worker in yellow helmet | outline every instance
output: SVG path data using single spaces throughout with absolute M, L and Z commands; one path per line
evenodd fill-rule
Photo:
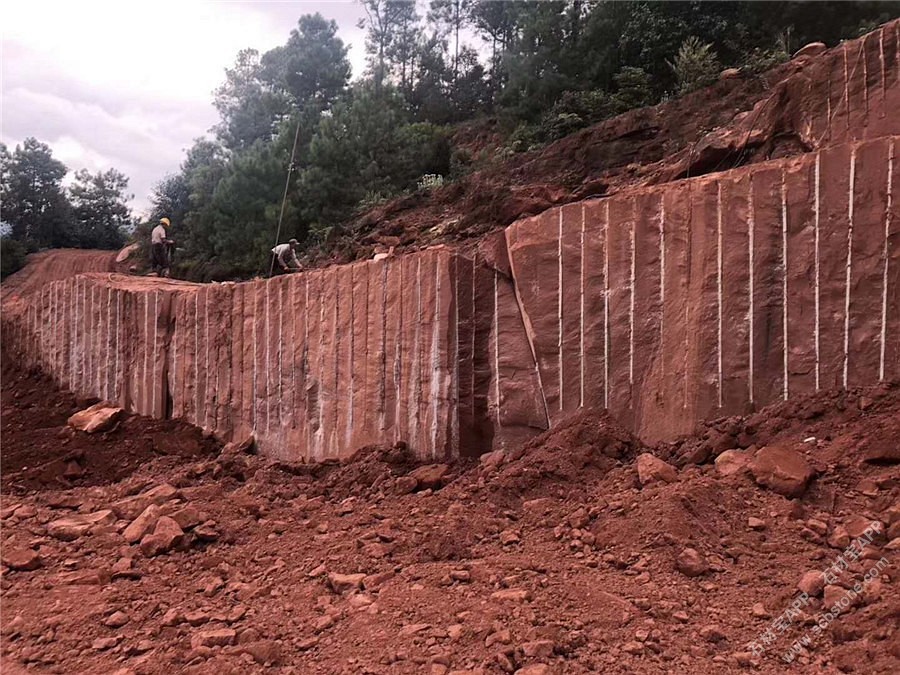
M 151 233 L 151 265 L 153 270 L 158 276 L 165 277 L 169 277 L 169 248 L 174 242 L 168 238 L 167 228 L 171 226 L 169 218 L 163 217 L 153 229 Z

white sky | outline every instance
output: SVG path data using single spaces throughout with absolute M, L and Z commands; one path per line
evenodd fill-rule
M 76 0 L 4 0 L 0 6 L 2 81 L 0 85 L 0 139 L 12 149 L 30 135 L 51 146 L 54 155 L 73 172 L 84 167 L 93 172 L 114 167 L 130 177 L 129 191 L 136 195 L 131 205 L 137 215 L 146 212 L 151 187 L 168 173 L 176 172 L 186 149 L 218 121 L 211 94 L 224 79 L 224 70 L 232 65 L 239 50 L 250 47 L 263 52 L 286 42 L 300 15 L 317 12 L 339 23 L 339 35 L 349 47 L 354 78 L 365 68 L 364 32 L 355 26 L 364 10 L 351 0 L 188 0 L 141 3 L 122 0 L 115 2 Z

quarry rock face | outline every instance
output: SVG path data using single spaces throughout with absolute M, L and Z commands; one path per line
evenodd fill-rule
M 470 253 L 440 245 L 420 252 L 245 283 L 201 284 L 110 274 L 116 254 L 57 252 L 38 255 L 27 281 L 3 282 L 3 341 L 25 365 L 38 365 L 75 394 L 97 397 L 124 409 L 160 418 L 181 418 L 230 441 L 253 437 L 260 453 L 286 461 L 347 457 L 364 444 L 405 442 L 419 459 L 433 462 L 513 447 L 583 407 L 602 407 L 647 441 L 674 438 L 704 419 L 747 412 L 816 389 L 865 385 L 900 377 L 900 99 L 900 21 L 814 57 L 755 110 L 702 140 L 689 164 L 674 167 L 670 181 L 549 209 L 487 237 Z M 765 145 L 762 129 L 791 130 L 805 150 L 799 155 L 723 170 L 713 160 L 747 143 Z M 688 178 L 700 155 L 714 173 Z

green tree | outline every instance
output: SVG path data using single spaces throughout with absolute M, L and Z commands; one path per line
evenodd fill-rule
M 22 268 L 26 261 L 26 251 L 24 246 L 18 241 L 7 235 L 3 235 L 0 239 L 0 280 Z
M 508 46 L 503 59 L 505 82 L 501 96 L 501 102 L 513 110 L 516 115 L 530 120 L 536 118 L 554 102 L 572 84 L 563 69 L 563 54 L 567 39 L 566 2 L 549 0 L 541 3 L 527 3 L 521 7 L 517 20 L 519 29 Z
M 403 98 L 392 87 L 384 87 L 379 95 L 373 85 L 358 84 L 349 100 L 336 105 L 332 115 L 322 118 L 310 145 L 308 165 L 301 171 L 298 186 L 303 221 L 309 222 L 313 230 L 321 231 L 349 217 L 364 198 L 388 197 L 414 187 L 418 178 L 427 173 L 447 174 L 449 167 L 449 148 L 443 135 L 433 124 L 409 124 Z
M 711 44 L 704 44 L 695 36 L 690 36 L 681 46 L 673 61 L 668 64 L 675 74 L 678 93 L 682 95 L 709 84 L 714 81 L 720 69 L 717 55 L 711 49 Z
M 501 67 L 503 55 L 517 33 L 520 17 L 524 3 L 514 0 L 472 0 L 468 7 L 468 21 L 482 38 L 491 45 L 490 72 L 490 88 L 492 100 L 498 94 L 504 83 L 503 71 Z
M 258 52 L 252 49 L 246 49 L 239 52 L 234 67 L 226 70 L 226 81 L 214 91 L 214 104 L 220 115 L 220 123 L 214 127 L 214 131 L 226 148 L 237 150 L 248 147 L 258 140 L 270 140 L 278 123 L 289 112 L 290 102 L 288 95 L 275 89 L 263 79 L 264 70 Z
M 10 154 L 4 147 L 3 180 L 0 184 L 0 198 L 3 204 L 3 219 L 11 225 L 11 236 L 29 247 L 51 247 L 72 245 L 71 235 L 72 219 L 71 207 L 62 188 L 62 180 L 67 172 L 66 165 L 53 158 L 51 148 L 30 136 Z
M 296 109 L 312 104 L 320 110 L 327 109 L 346 89 L 350 76 L 350 65 L 347 57 L 348 49 L 337 35 L 338 26 L 335 21 L 328 21 L 318 13 L 304 16 L 299 19 L 297 28 L 293 29 L 286 44 L 275 48 L 265 53 L 261 61 L 263 81 L 275 90 L 289 96 Z
M 439 35 L 451 35 L 453 39 L 452 81 L 455 85 L 458 78 L 460 69 L 460 31 L 467 23 L 469 19 L 472 0 L 430 0 L 428 16 L 429 21 L 437 26 Z
M 130 210 L 125 202 L 134 196 L 127 194 L 128 178 L 116 169 L 111 169 L 93 174 L 84 169 L 75 173 L 74 183 L 69 189 L 75 224 L 73 238 L 78 246 L 86 248 L 117 249 L 122 246 L 133 225 Z
M 411 70 L 410 60 L 415 52 L 416 38 L 416 25 L 419 19 L 414 3 L 409 0 L 360 0 L 366 16 L 358 22 L 358 27 L 366 29 L 365 45 L 369 63 L 369 71 L 374 82 L 376 93 L 380 93 L 384 84 L 393 74 L 397 75 L 402 86 L 408 86 L 407 75 Z

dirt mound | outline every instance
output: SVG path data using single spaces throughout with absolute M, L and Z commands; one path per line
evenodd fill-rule
M 107 251 L 68 249 L 55 249 L 28 255 L 26 266 L 3 281 L 1 296 L 6 310 L 8 298 L 30 294 L 51 282 L 86 272 L 115 272 L 117 251 Z
M 102 433 L 90 434 L 73 429 L 65 424 L 70 415 L 96 401 L 78 401 L 73 395 L 57 390 L 51 379 L 38 371 L 23 374 L 5 366 L 3 373 L 2 410 L 3 459 L 2 490 L 16 492 L 76 486 L 102 485 L 120 481 L 148 462 L 159 457 L 200 458 L 217 452 L 219 444 L 211 438 L 205 438 L 198 428 L 178 421 L 153 419 L 127 414 L 110 430 Z
M 712 461 L 721 453 L 730 449 L 753 450 L 804 434 L 815 451 L 816 461 L 845 468 L 862 459 L 874 464 L 900 464 L 896 440 L 900 431 L 900 420 L 893 413 L 900 405 L 900 388 L 895 384 L 885 383 L 874 387 L 823 391 L 800 395 L 787 401 L 779 402 L 747 416 L 732 416 L 702 423 L 694 434 L 670 443 L 659 444 L 653 452 L 679 465 L 700 464 Z
M 568 417 L 552 429 L 530 440 L 520 447 L 507 451 L 500 450 L 481 457 L 481 470 L 476 484 L 491 493 L 491 498 L 498 503 L 515 504 L 524 500 L 550 496 L 561 498 L 579 495 L 589 483 L 602 479 L 615 467 L 634 457 L 644 446 L 603 410 L 586 409 Z

